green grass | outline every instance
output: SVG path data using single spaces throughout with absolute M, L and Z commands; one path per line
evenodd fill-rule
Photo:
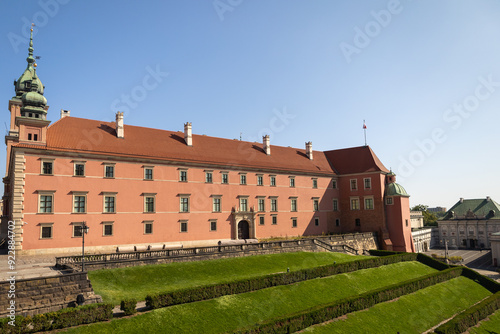
M 69 333 L 216 333 L 226 332 L 255 325 L 257 323 L 273 318 L 308 309 L 315 306 L 320 305 L 399 282 L 436 272 L 436 270 L 417 262 L 401 262 L 395 264 L 317 279 L 240 294 L 226 296 L 210 300 L 173 306 L 156 310 L 131 318 L 114 320 L 108 323 L 96 324 L 69 330 Z
M 255 277 L 278 272 L 285 272 L 289 267 L 291 271 L 331 264 L 335 261 L 338 263 L 358 260 L 368 257 L 362 256 L 352 256 L 347 254 L 322 252 L 318 253 L 304 252 L 261 255 L 205 261 L 174 263 L 92 271 L 88 274 L 95 292 L 102 297 L 104 301 L 118 305 L 124 298 L 133 298 L 139 301 L 144 300 L 148 294 L 171 291 L 197 286 L 226 282 L 241 279 Z
M 488 320 L 481 321 L 478 327 L 474 327 L 469 329 L 469 333 L 472 334 L 499 334 L 500 332 L 500 310 L 497 310 L 494 314 L 490 315 L 488 319 Z
M 377 304 L 370 309 L 349 314 L 346 319 L 308 328 L 304 332 L 318 334 L 331 333 L 421 333 L 460 312 L 491 294 L 488 290 L 477 283 L 465 277 L 460 277 L 438 284 L 401 297 L 395 301 Z

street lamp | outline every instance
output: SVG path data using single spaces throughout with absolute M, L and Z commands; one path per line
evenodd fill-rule
M 82 272 L 84 272 L 84 248 L 85 238 L 85 234 L 88 233 L 89 227 L 86 223 L 85 220 L 80 227 L 81 228 L 82 238 Z

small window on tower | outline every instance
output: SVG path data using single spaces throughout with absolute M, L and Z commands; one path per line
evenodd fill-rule
M 36 141 L 38 140 L 38 135 L 36 134 L 33 135 L 33 140 Z
M 32 135 L 30 132 L 28 135 L 28 140 L 32 140 Z

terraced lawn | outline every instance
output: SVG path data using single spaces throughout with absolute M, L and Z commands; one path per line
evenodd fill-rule
M 310 327 L 303 332 L 317 334 L 332 333 L 421 333 L 460 312 L 491 294 L 488 290 L 470 279 L 463 277 L 459 277 L 401 297 L 395 301 L 377 304 L 369 309 L 349 314 L 346 319 Z
M 222 333 L 255 325 L 257 323 L 279 316 L 283 316 L 296 312 L 392 284 L 436 272 L 436 270 L 417 262 L 403 262 L 385 266 L 301 282 L 295 284 L 270 288 L 242 294 L 232 295 L 204 301 L 173 306 L 156 310 L 130 318 L 119 319 L 106 323 L 95 324 L 68 330 L 68 333 L 214 333 Z
M 318 253 L 305 252 L 262 255 L 205 261 L 175 263 L 100 270 L 88 272 L 88 274 L 95 292 L 103 297 L 103 301 L 118 305 L 123 298 L 134 298 L 139 301 L 144 300 L 148 294 L 170 291 L 191 287 L 225 282 L 254 277 L 280 272 L 286 272 L 287 268 L 293 271 L 307 268 L 311 268 L 329 264 L 353 261 L 365 258 L 368 256 L 355 256 L 339 253 L 322 252 Z
M 478 327 L 474 327 L 470 329 L 469 328 L 469 333 L 472 334 L 499 334 L 500 332 L 500 310 L 497 310 L 494 314 L 490 316 L 488 320 L 484 320 L 484 321 L 480 323 Z

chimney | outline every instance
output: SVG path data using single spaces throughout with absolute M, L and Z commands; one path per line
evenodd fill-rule
M 123 116 L 123 112 L 119 112 L 119 110 L 116 114 L 116 134 L 118 138 L 124 138 L 124 129 Z
M 486 198 L 486 202 L 487 200 L 488 202 L 491 200 L 490 196 L 487 196 Z
M 264 137 L 263 135 L 263 148 L 266 154 L 266 155 L 270 155 L 271 151 L 270 150 L 270 139 L 269 135 L 265 135 Z
M 187 146 L 192 146 L 192 123 L 190 122 L 188 122 L 184 124 L 184 136 L 185 142 Z
M 60 119 L 64 118 L 65 117 L 69 117 L 70 115 L 70 110 L 67 110 L 61 109 L 60 114 Z
M 460 203 L 463 203 L 464 199 L 465 198 L 460 198 Z
M 307 156 L 310 160 L 314 160 L 313 159 L 312 142 L 310 141 L 305 143 L 306 147 L 306 152 Z

